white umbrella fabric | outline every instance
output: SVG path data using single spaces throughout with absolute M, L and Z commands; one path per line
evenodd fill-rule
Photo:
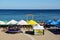
M 32 28 L 35 29 L 44 29 L 44 27 L 39 25 L 39 24 L 36 25 Z
M 16 22 L 18 21 L 12 20 L 8 22 L 7 25 L 12 24 L 13 25 L 18 23 Z
M 0 21 L 0 25 L 5 25 L 6 23 L 4 21 Z
M 21 20 L 16 24 L 19 25 L 28 25 L 28 23 L 26 21 L 22 20 Z

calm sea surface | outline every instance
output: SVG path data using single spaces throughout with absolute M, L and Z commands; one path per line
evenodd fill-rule
M 31 13 L 33 15 L 33 19 L 37 21 L 45 20 L 43 21 L 47 20 L 51 19 L 51 20 L 55 17 L 57 18 L 55 19 L 60 19 L 60 10 L 8 10 L 2 9 L 4 10 L 0 9 L 0 20 L 7 21 L 9 21 L 13 19 L 18 21 L 22 19 L 25 20 L 29 19 L 28 20 L 32 19 Z M 30 14 L 30 17 L 29 15 L 27 19 L 27 15 L 29 14 Z

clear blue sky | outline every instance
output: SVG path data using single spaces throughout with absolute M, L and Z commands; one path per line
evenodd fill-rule
M 60 0 L 0 0 L 0 9 L 60 9 Z

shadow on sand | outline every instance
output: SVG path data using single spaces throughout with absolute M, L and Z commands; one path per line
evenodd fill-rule
M 60 29 L 48 29 L 49 31 L 56 35 L 60 35 Z
M 5 33 L 10 34 L 22 33 L 24 32 L 20 31 L 22 32 L 7 32 L 9 31 L 5 32 Z
M 16 34 L 18 32 L 6 32 L 4 33 L 11 34 Z
M 34 35 L 34 32 L 32 31 L 26 31 L 25 33 L 27 34 Z

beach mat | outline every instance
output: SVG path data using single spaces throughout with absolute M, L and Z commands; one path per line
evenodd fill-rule
M 54 34 L 59 35 L 60 35 L 60 29 L 47 29 Z

